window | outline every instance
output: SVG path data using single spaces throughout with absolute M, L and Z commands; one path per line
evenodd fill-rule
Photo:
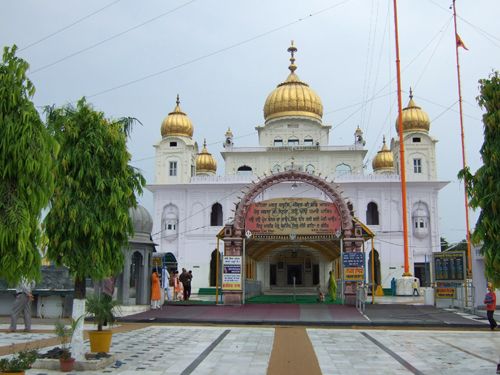
M 212 205 L 212 207 L 210 219 L 210 225 L 213 226 L 221 226 L 223 222 L 223 218 L 222 207 L 220 203 L 216 203 Z
M 335 173 L 336 177 L 343 176 L 341 175 L 346 175 L 351 173 L 351 167 L 348 165 L 343 163 L 336 166 Z
M 296 138 L 290 138 L 288 141 L 288 145 L 291 146 L 298 146 L 299 144 L 299 140 Z
M 173 141 L 169 143 L 170 147 L 177 147 L 177 142 L 175 141 Z
M 310 138 L 306 138 L 305 140 L 304 138 L 304 145 L 307 146 L 312 146 L 314 145 L 313 141 L 314 140 Z
M 280 165 L 276 165 L 272 168 L 272 172 L 274 173 L 276 173 L 280 172 Z
M 368 225 L 379 225 L 379 218 L 378 207 L 376 203 L 372 202 L 371 202 L 367 205 L 366 216 L 366 221 Z
M 310 164 L 306 166 L 305 171 L 310 174 L 313 174 L 315 171 L 315 169 L 313 165 Z
M 240 166 L 237 170 L 237 174 L 242 175 L 251 175 L 252 173 L 252 168 L 246 165 L 242 165 L 244 166 Z
M 421 159 L 413 159 L 414 173 L 422 173 L 422 163 Z
M 177 176 L 177 163 L 176 161 L 173 161 L 169 162 L 169 176 Z
M 419 143 L 421 142 L 421 138 L 419 137 L 413 137 L 412 140 L 413 143 Z
M 282 147 L 283 145 L 283 140 L 280 138 L 278 138 L 274 140 L 274 146 L 277 147 Z

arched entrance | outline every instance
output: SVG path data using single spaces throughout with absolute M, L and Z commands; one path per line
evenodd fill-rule
M 242 303 L 243 294 L 248 295 L 277 288 L 308 288 L 315 290 L 316 286 L 326 288 L 330 269 L 338 273 L 341 253 L 362 252 L 363 234 L 361 226 L 353 220 L 352 209 L 340 194 L 338 187 L 322 178 L 309 173 L 292 170 L 288 170 L 265 177 L 252 185 L 236 205 L 234 222 L 224 228 L 223 286 L 224 294 L 224 303 L 235 304 Z M 353 303 L 359 276 L 354 272 L 344 284 L 344 294 L 346 299 Z M 363 271 L 362 277 L 364 278 L 364 257 L 359 266 Z M 311 189 L 315 192 L 307 194 Z

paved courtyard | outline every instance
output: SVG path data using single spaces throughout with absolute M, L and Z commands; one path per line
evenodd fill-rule
M 266 374 L 273 352 L 273 343 L 277 329 L 306 330 L 306 345 L 311 345 L 316 358 L 300 358 L 300 351 L 287 361 L 317 361 L 322 374 L 494 374 L 500 355 L 500 333 L 495 331 L 393 330 L 349 329 L 248 327 L 151 325 L 136 326 L 132 330 L 114 333 L 112 351 L 118 359 L 111 366 L 99 371 L 75 372 L 73 374 L 155 374 Z M 50 332 L 51 326 L 38 325 L 33 327 L 37 333 L 14 333 L 0 332 L 0 350 L 14 344 L 44 340 L 55 336 Z M 32 369 L 26 373 L 32 375 L 52 375 L 60 372 Z M 291 343 L 300 348 L 304 343 Z

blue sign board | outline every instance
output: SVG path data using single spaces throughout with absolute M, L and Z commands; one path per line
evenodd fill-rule
M 364 255 L 366 255 L 362 252 L 349 252 L 347 253 L 343 253 L 343 264 L 344 268 L 360 268 L 364 267 L 365 263 L 365 259 Z

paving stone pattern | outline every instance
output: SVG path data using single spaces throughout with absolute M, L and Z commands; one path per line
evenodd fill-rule
M 495 331 L 391 330 L 339 329 L 317 329 L 309 328 L 307 332 L 313 346 L 323 374 L 369 374 L 373 375 L 412 374 L 405 362 L 422 374 L 494 374 L 500 354 L 500 332 Z M 144 374 L 159 375 L 182 374 L 197 358 L 199 363 L 190 373 L 203 375 L 207 374 L 266 374 L 274 339 L 274 328 L 258 327 L 215 327 L 152 326 L 113 335 L 112 351 L 116 356 L 116 362 L 102 370 L 68 373 L 75 375 L 117 374 L 128 375 Z M 0 332 L 0 346 L 52 337 L 51 333 L 15 334 Z M 28 375 L 54 375 L 60 372 L 34 369 L 27 371 Z M 222 339 L 210 352 L 206 350 L 222 335 Z

